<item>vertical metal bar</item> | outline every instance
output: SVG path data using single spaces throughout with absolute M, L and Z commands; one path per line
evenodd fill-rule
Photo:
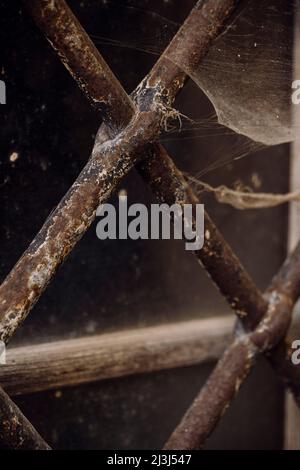
M 288 391 L 285 396 L 285 448 L 288 450 L 300 450 L 300 411 L 292 395 Z M 290 168 L 290 190 L 292 191 L 300 189 L 300 139 L 299 132 L 295 132 L 295 140 L 292 145 L 291 151 Z M 288 249 L 289 251 L 294 248 L 299 238 L 300 228 L 300 204 L 295 202 L 290 203 L 289 226 Z M 300 4 L 298 1 L 295 21 L 294 64 L 294 80 L 300 80 Z M 293 125 L 300 131 L 300 105 L 292 105 L 293 117 Z

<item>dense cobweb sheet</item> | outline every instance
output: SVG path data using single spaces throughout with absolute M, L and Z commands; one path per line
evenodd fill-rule
M 212 46 L 208 54 L 197 70 L 188 70 L 185 65 L 178 63 L 200 87 L 213 103 L 219 123 L 258 142 L 268 145 L 274 145 L 294 140 L 291 122 L 292 65 L 293 47 L 293 24 L 294 0 L 243 0 L 230 23 Z M 130 2 L 117 6 L 115 2 L 109 2 L 110 8 L 118 8 L 122 19 L 124 15 L 133 27 L 125 29 L 116 27 L 111 37 L 92 36 L 99 43 L 110 44 L 121 47 L 130 47 L 153 54 L 160 54 L 174 35 L 179 25 L 155 12 L 149 11 L 150 3 L 144 0 L 138 3 Z
M 291 101 L 293 34 L 293 3 L 286 0 L 251 0 L 242 3 L 231 23 L 213 44 L 204 60 L 196 71 L 190 70 L 185 70 L 207 95 L 215 107 L 219 122 L 237 132 L 245 135 L 256 141 L 271 145 L 293 140 L 293 134 L 291 124 Z

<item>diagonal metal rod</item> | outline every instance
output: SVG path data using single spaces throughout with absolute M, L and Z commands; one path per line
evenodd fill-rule
M 175 449 L 191 450 L 202 448 L 206 440 L 214 429 L 236 395 L 255 364 L 258 354 L 265 353 L 271 362 L 278 375 L 286 379 L 288 376 L 292 377 L 295 370 L 300 367 L 293 367 L 291 359 L 291 350 L 287 350 L 284 343 L 280 342 L 289 327 L 292 309 L 300 294 L 300 242 L 283 265 L 280 271 L 274 278 L 266 294 L 270 298 L 268 312 L 258 326 L 250 334 L 240 330 L 236 338 L 223 354 L 206 383 L 197 396 L 179 424 L 171 435 L 164 448 L 168 450 Z M 295 390 L 294 395 L 299 405 L 300 401 L 299 390 Z M 288 354 L 287 360 L 283 362 L 283 354 Z M 293 388 L 291 379 L 288 387 Z
M 31 424 L 5 392 L 0 387 L 0 441 L 8 444 L 10 448 L 17 450 L 52 450 L 37 432 Z
M 208 236 L 203 249 L 195 253 L 214 281 L 242 321 L 245 328 L 255 328 L 268 308 L 268 302 L 261 294 L 240 262 L 211 220 L 205 213 L 205 225 Z M 152 70 L 133 94 L 138 107 L 142 107 L 145 96 L 157 88 L 156 82 L 163 83 L 167 91 L 180 81 L 182 84 L 187 78 L 183 71 L 174 64 L 182 60 L 185 68 L 191 69 L 198 66 L 202 56 L 196 58 L 189 50 L 191 41 L 198 53 L 201 45 L 204 54 L 208 48 L 203 35 L 211 36 L 210 21 L 203 25 L 203 17 L 207 18 L 207 14 L 203 14 L 203 9 L 211 10 L 215 4 L 221 9 L 222 2 L 207 1 L 197 3 L 196 7 Z M 47 17 L 45 9 L 35 0 L 28 0 L 31 12 L 38 25 L 46 35 L 78 83 L 85 83 L 83 89 L 89 97 L 93 90 L 89 83 L 89 76 L 85 66 L 78 68 L 82 62 L 80 49 L 84 50 L 83 58 L 86 62 L 86 66 L 93 61 L 94 47 L 88 36 L 83 32 L 81 25 L 63 1 L 58 2 L 55 14 L 51 10 L 51 22 Z M 151 187 L 159 200 L 170 204 L 177 203 L 182 204 L 199 202 L 184 178 L 162 146 L 156 144 L 148 148 L 148 157 L 137 163 L 138 170 Z M 100 77 L 107 76 L 109 80 L 102 79 L 106 87 L 107 96 L 121 95 L 121 86 L 116 77 L 112 81 L 111 73 L 100 58 L 98 70 L 94 65 L 93 71 L 100 76 L 95 79 L 100 83 Z M 124 92 L 118 108 L 122 117 L 125 113 L 122 108 L 127 99 L 128 109 L 135 110 L 134 102 Z M 105 108 L 104 117 L 113 114 L 112 103 L 108 98 L 103 106 Z M 98 136 L 99 142 L 104 142 L 110 131 L 101 127 Z M 234 2 L 224 2 L 222 14 L 227 13 L 234 7 Z M 296 393 L 299 393 L 300 383 L 300 371 L 295 374 Z M 289 371 L 283 350 L 282 368 Z M 77 63 L 75 59 L 74 44 L 77 48 Z M 66 25 L 64 30 L 59 29 L 61 24 Z M 104 94 L 101 90 L 97 90 L 102 98 Z M 82 41 L 74 41 L 79 37 Z M 96 94 L 93 101 L 97 101 Z M 73 63 L 69 58 L 70 53 Z

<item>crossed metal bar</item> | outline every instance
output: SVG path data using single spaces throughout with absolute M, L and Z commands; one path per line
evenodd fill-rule
M 46 222 L 27 250 L 0 287 L 0 339 L 7 342 L 34 305 L 64 259 L 93 221 L 98 204 L 105 202 L 119 182 L 135 164 L 142 177 L 149 183 L 159 201 L 182 204 L 199 202 L 197 198 L 164 148 L 155 141 L 165 126 L 166 120 L 173 115 L 172 103 L 187 79 L 186 71 L 197 69 L 208 49 L 237 5 L 239 0 L 199 0 L 185 22 L 151 71 L 129 98 L 76 18 L 63 0 L 25 0 L 29 11 L 91 103 L 100 111 L 104 123 L 99 129 L 90 159 L 73 185 Z M 288 258 L 263 297 L 208 215 L 205 215 L 206 240 L 203 249 L 195 254 L 239 318 L 234 341 L 227 349 L 202 390 L 165 446 L 166 449 L 192 449 L 201 447 L 244 381 L 260 353 L 264 353 L 300 405 L 300 368 L 293 365 L 290 359 L 291 350 L 284 338 L 291 319 L 292 308 L 300 294 L 300 243 Z M 0 395 L 0 403 L 5 403 L 5 418 L 9 423 L 12 414 L 9 409 L 14 406 L 14 416 L 20 418 L 23 442 L 11 429 L 7 432 L 0 430 L 0 437 L 9 445 L 20 448 L 49 448 L 3 391 Z M 28 434 L 32 440 L 24 438 Z

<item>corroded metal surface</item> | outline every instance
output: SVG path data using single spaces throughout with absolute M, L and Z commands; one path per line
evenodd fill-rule
M 130 154 L 138 155 L 144 145 L 153 139 L 159 129 L 159 125 L 153 122 L 158 113 L 155 109 L 138 113 L 125 130 L 120 133 L 116 138 L 100 145 L 96 142 L 92 156 L 79 176 L 68 192 L 46 222 L 27 250 L 0 287 L 0 339 L 7 342 L 19 325 L 27 315 L 65 258 L 90 225 L 94 218 L 96 209 L 100 203 L 106 201 L 120 180 L 135 163 L 135 158 Z
M 49 41 L 66 67 L 94 107 L 100 111 L 104 120 L 117 131 L 127 124 L 135 110 L 133 103 L 128 100 L 124 90 L 119 82 L 114 82 L 115 87 L 111 87 L 111 83 L 115 78 L 106 63 L 89 37 L 65 2 L 44 0 L 27 0 L 25 3 L 38 26 L 45 32 Z
M 0 441 L 9 444 L 9 447 L 18 450 L 51 450 L 47 443 L 45 442 L 32 425 L 21 412 L 18 407 L 14 404 L 5 392 L 0 387 Z

